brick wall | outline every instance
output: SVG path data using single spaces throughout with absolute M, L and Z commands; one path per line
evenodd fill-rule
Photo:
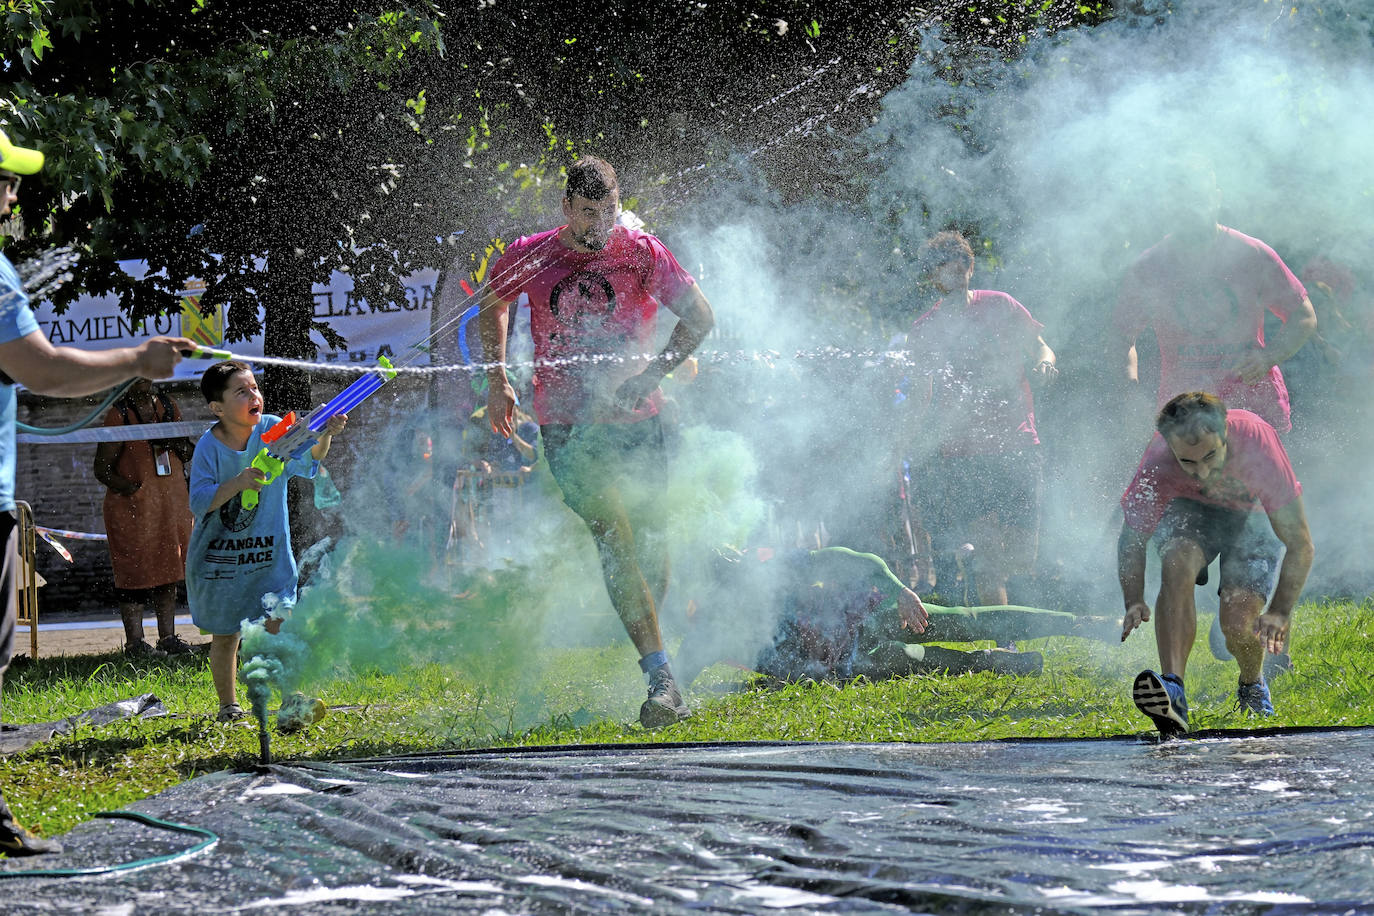
M 105 489 L 93 473 L 96 444 L 19 444 L 15 497 L 31 504 L 37 526 L 104 534 L 101 508 Z M 112 607 L 112 574 L 107 547 L 104 541 L 63 540 L 73 558 L 71 564 L 40 539 L 37 545 L 36 569 L 48 582 L 39 592 L 40 612 Z M 421 376 L 399 376 L 350 415 L 349 431 L 337 441 L 326 464 L 341 488 L 346 491 L 359 456 L 366 454 L 368 445 L 386 436 L 399 416 L 425 407 L 430 398 L 430 380 Z M 41 428 L 65 427 L 87 415 L 104 399 L 104 395 L 81 399 L 52 399 L 21 391 L 18 408 L 18 421 Z M 185 420 L 205 420 L 207 428 L 213 420 L 195 381 L 161 383 L 161 387 L 177 402 Z M 325 402 L 355 378 L 332 375 L 313 383 L 315 405 Z

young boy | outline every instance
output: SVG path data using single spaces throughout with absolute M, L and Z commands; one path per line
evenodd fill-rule
M 249 464 L 263 446 L 262 437 L 280 418 L 263 413 L 263 399 L 249 365 L 230 359 L 209 367 L 201 379 L 201 391 L 218 422 L 200 437 L 193 459 L 190 481 L 190 504 L 195 523 L 188 555 L 186 582 L 193 623 L 212 635 L 210 665 L 220 705 L 218 719 L 226 723 L 246 716 L 236 698 L 236 659 L 242 621 L 264 617 L 263 597 L 272 592 L 288 609 L 295 601 L 298 573 L 289 538 L 286 479 L 292 476 L 314 477 L 331 444 L 332 438 L 346 427 L 347 415 L 332 416 L 309 455 L 289 462 L 278 479 L 264 486 L 264 473 Z M 258 492 L 257 506 L 246 508 L 241 495 L 247 491 Z M 274 634 L 281 622 L 275 618 L 264 625 Z

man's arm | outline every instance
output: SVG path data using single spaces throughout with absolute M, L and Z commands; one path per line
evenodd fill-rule
M 714 326 L 714 314 L 711 306 L 697 284 L 693 283 L 678 300 L 666 305 L 679 319 L 662 351 L 649 361 L 644 370 L 623 382 L 616 394 L 616 400 L 623 409 L 634 410 L 639 403 L 657 388 L 662 379 L 694 352 Z
M 1307 578 L 1313 561 L 1314 549 L 1305 515 L 1302 498 L 1300 494 L 1288 505 L 1268 515 L 1275 534 L 1284 543 L 1286 550 L 1281 566 L 1277 585 L 1267 610 L 1256 621 L 1256 632 L 1268 652 L 1275 653 L 1282 652 L 1286 643 L 1291 614 Z
M 69 347 L 54 347 L 40 330 L 0 345 L 0 370 L 36 393 L 59 397 L 76 397 L 96 393 L 132 378 L 140 377 L 155 379 L 169 377 L 184 352 L 195 349 L 197 345 L 191 340 L 181 337 L 156 337 L 134 347 L 105 350 L 85 350 Z
M 1147 547 L 1149 536 L 1138 531 L 1123 523 L 1118 542 L 1118 573 L 1125 611 L 1121 640 L 1125 639 L 1137 626 L 1150 619 L 1151 610 L 1144 598 Z
M 1247 384 L 1253 384 L 1267 377 L 1271 369 L 1293 356 L 1316 330 L 1317 322 L 1315 311 L 1309 299 L 1304 296 L 1298 309 L 1288 317 L 1280 329 L 1268 342 L 1264 348 L 1251 350 L 1231 371 Z
M 502 299 L 488 286 L 482 292 L 477 320 L 488 380 L 487 418 L 493 432 L 508 439 L 513 433 L 516 397 L 506 373 L 505 366 L 510 302 Z

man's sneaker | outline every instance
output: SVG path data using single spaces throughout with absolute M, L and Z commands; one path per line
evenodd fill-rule
M 1188 708 L 1183 683 L 1176 675 L 1160 675 L 1152 670 L 1145 670 L 1137 676 L 1133 685 L 1133 700 L 1140 711 L 1151 718 L 1161 735 L 1166 738 L 1184 734 L 1188 731 Z
M 190 654 L 194 651 L 193 647 L 176 634 L 173 634 L 162 638 L 156 643 L 156 648 L 169 656 Z
M 973 671 L 990 671 L 998 674 L 1017 676 L 1037 676 L 1043 671 L 1043 655 L 1037 651 L 1016 651 L 999 647 L 975 653 L 977 659 L 973 664 Z
M 648 697 L 641 707 L 640 714 L 641 725 L 647 729 L 656 729 L 672 724 L 689 716 L 690 711 L 684 702 L 668 665 L 661 665 L 648 673 L 649 682 Z
M 126 657 L 130 659 L 156 659 L 166 657 L 167 653 L 143 640 L 126 644 L 123 651 Z
M 1267 685 L 1263 679 L 1257 683 L 1251 684 L 1239 683 L 1237 693 L 1237 698 L 1240 708 L 1257 716 L 1266 717 L 1274 715 L 1274 710 Z
M 2 797 L 0 797 L 0 854 L 11 857 L 19 857 L 62 852 L 62 847 L 59 843 L 37 837 L 15 821 Z
M 277 729 L 284 733 L 297 732 L 325 717 L 328 708 L 319 698 L 307 696 L 300 692 L 295 692 L 284 699 L 277 713 Z
M 239 721 L 245 719 L 247 714 L 238 703 L 227 703 L 221 705 L 217 715 L 217 721 L 223 723 L 230 723 Z

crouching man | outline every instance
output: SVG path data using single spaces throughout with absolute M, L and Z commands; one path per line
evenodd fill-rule
M 1155 435 L 1122 499 L 1124 522 L 1118 544 L 1118 571 L 1125 607 L 1122 640 L 1153 614 L 1144 596 L 1147 543 L 1153 538 L 1161 560 L 1161 587 L 1153 613 L 1161 670 L 1143 670 L 1135 679 L 1132 699 L 1166 738 L 1188 731 L 1188 709 L 1184 687 L 1185 668 L 1196 633 L 1195 586 L 1205 584 L 1207 565 L 1220 555 L 1220 618 L 1227 646 L 1239 666 L 1238 704 L 1260 717 L 1274 713 L 1262 672 L 1264 651 L 1281 652 L 1288 635 L 1291 613 L 1308 576 L 1314 552 L 1297 477 L 1273 427 L 1248 410 L 1228 410 L 1215 395 L 1191 391 L 1168 400 L 1157 416 Z

